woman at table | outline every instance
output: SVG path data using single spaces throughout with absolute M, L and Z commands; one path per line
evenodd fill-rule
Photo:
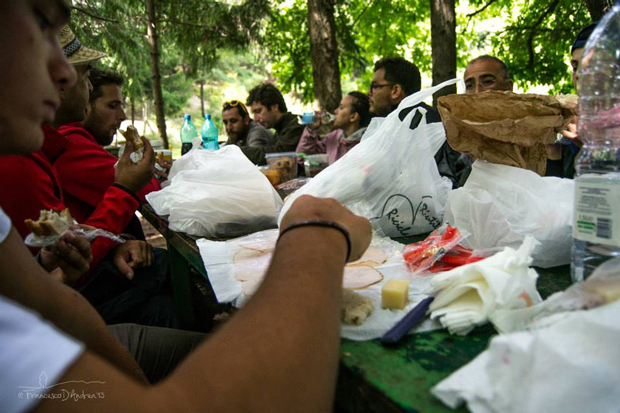
M 370 242 L 370 226 L 368 221 L 351 213 L 334 200 L 322 200 L 306 196 L 298 199 L 282 222 L 281 238 L 263 285 L 243 309 L 199 347 L 166 379 L 154 387 L 148 385 L 143 372 L 130 355 L 110 333 L 93 308 L 78 294 L 43 271 L 23 244 L 4 213 L 0 211 L 0 331 L 3 351 L 0 361 L 0 404 L 5 412 L 38 411 L 153 411 L 196 410 L 211 411 L 288 410 L 328 411 L 332 405 L 338 361 L 340 297 L 344 262 L 358 259 Z M 4 0 L 0 5 L 0 155 L 35 152 L 42 142 L 41 124 L 49 120 L 58 104 L 58 87 L 75 81 L 75 74 L 63 55 L 55 38 L 69 16 L 70 4 L 67 0 Z M 81 396 L 62 402 L 63 393 Z M 154 330 L 146 328 L 141 331 L 144 339 Z

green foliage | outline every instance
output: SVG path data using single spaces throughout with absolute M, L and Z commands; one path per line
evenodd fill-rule
M 535 85 L 550 85 L 550 93 L 571 93 L 573 89 L 570 69 L 566 63 L 570 52 L 570 47 L 578 31 L 591 22 L 584 0 L 502 0 L 496 2 L 475 18 L 480 19 L 508 16 L 506 27 L 501 31 L 494 33 L 489 32 L 484 26 L 471 24 L 472 33 L 478 33 L 479 44 L 491 44 L 495 55 L 505 61 L 509 68 L 512 77 L 518 85 L 524 88 Z M 486 0 L 471 1 L 473 6 L 480 7 L 486 4 Z

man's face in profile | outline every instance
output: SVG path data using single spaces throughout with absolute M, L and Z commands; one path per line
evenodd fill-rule
M 504 78 L 502 67 L 499 63 L 493 60 L 481 59 L 470 64 L 465 71 L 464 79 L 466 88 L 466 93 L 470 94 L 483 92 L 488 90 L 509 91 L 513 91 L 513 81 Z

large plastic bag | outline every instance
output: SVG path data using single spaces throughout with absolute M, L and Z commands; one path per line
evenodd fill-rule
M 160 191 L 148 194 L 146 198 L 158 215 L 168 215 L 170 229 L 198 236 L 211 237 L 235 237 L 258 231 L 275 227 L 278 213 L 282 205 L 282 201 L 265 176 L 247 158 L 237 146 L 231 145 L 216 151 L 203 150 L 195 145 L 193 149 L 173 164 L 170 175 L 171 184 Z
M 435 154 L 445 142 L 445 134 L 442 122 L 427 123 L 426 109 L 419 105 L 438 90 L 459 80 L 453 79 L 433 88 L 419 92 L 404 99 L 398 107 L 381 122 L 368 129 L 362 141 L 344 156 L 320 173 L 287 200 L 280 215 L 280 221 L 297 197 L 307 194 L 319 197 L 329 197 L 337 199 L 353 212 L 370 219 L 373 227 L 379 234 L 390 237 L 406 237 L 430 232 L 440 226 L 447 193 L 452 189 L 450 179 L 441 177 L 434 159 Z
M 526 235 L 530 235 L 540 242 L 532 253 L 533 265 L 546 268 L 570 263 L 572 236 L 572 219 L 574 184 L 572 180 L 553 177 L 542 177 L 528 170 L 477 160 L 473 165 L 471 174 L 464 186 L 451 192 L 448 196 L 444 217 L 444 221 L 471 234 L 463 243 L 467 247 L 480 250 L 489 248 L 509 246 L 516 249 L 523 241 Z

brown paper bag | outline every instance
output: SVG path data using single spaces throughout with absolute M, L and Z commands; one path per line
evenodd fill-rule
M 566 127 L 574 115 L 574 110 L 561 104 L 557 99 L 551 96 L 495 91 L 489 91 L 477 94 L 450 95 L 439 98 L 438 107 L 446 132 L 446 137 L 451 147 L 459 152 L 494 163 L 518 167 L 531 170 L 544 177 L 546 167 L 547 145 L 555 142 L 557 134 Z

